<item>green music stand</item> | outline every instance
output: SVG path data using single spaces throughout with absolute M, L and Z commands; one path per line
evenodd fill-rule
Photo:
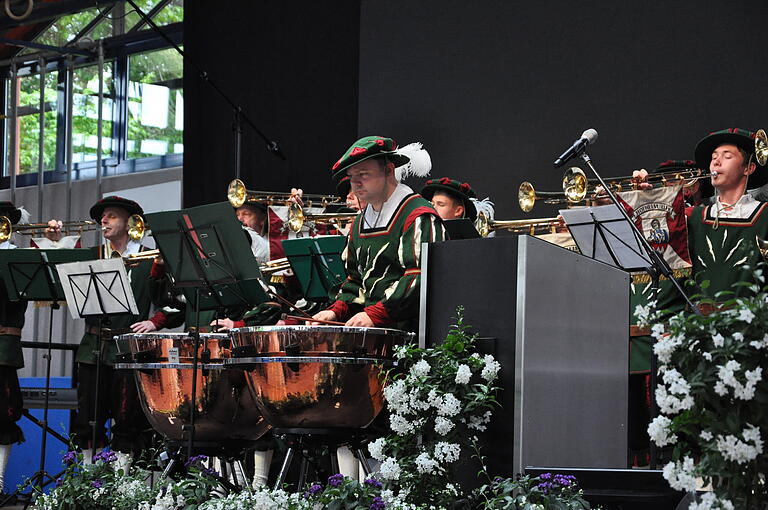
M 52 267 L 58 264 L 81 261 L 94 260 L 94 253 L 88 249 L 53 249 L 49 250 L 29 249 L 14 249 L 12 250 L 0 250 L 0 274 L 8 296 L 11 301 L 25 300 L 32 301 L 64 301 L 65 297 L 61 282 Z
M 346 280 L 346 271 L 342 256 L 347 240 L 346 236 L 323 236 L 306 238 L 288 239 L 282 241 L 282 246 L 294 272 L 300 283 L 304 297 L 309 300 L 328 300 L 330 291 Z

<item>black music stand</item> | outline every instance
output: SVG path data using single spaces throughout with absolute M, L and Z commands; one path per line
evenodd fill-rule
M 481 237 L 473 221 L 468 218 L 456 218 L 458 219 L 443 220 L 443 225 L 449 236 L 449 240 L 472 239 L 476 239 Z
M 98 419 L 98 407 L 103 350 L 102 331 L 103 326 L 108 324 L 110 316 L 126 314 L 138 315 L 138 309 L 122 258 L 107 259 L 63 264 L 55 266 L 63 283 L 64 293 L 73 318 L 99 317 L 98 346 L 96 353 L 96 387 L 94 407 L 94 418 L 92 422 L 92 451 L 95 456 Z
M 282 246 L 294 272 L 301 285 L 303 295 L 307 300 L 322 301 L 329 299 L 329 292 L 336 287 L 346 279 L 346 272 L 342 256 L 347 241 L 345 236 L 320 236 L 307 238 L 288 239 L 282 241 Z
M 176 211 L 147 214 L 147 221 L 152 227 L 153 236 L 177 287 L 183 289 L 189 305 L 195 307 L 196 323 L 199 323 L 199 310 L 222 310 L 227 307 L 242 306 L 252 306 L 266 301 L 267 297 L 262 287 L 259 265 L 254 258 L 241 226 L 228 203 L 217 203 Z M 194 342 L 193 373 L 188 433 L 187 456 L 191 457 L 194 443 L 197 376 L 199 357 L 200 338 L 199 327 L 191 331 Z
M 30 483 L 41 487 L 56 479 L 45 470 L 45 460 L 47 448 L 47 438 L 49 433 L 66 444 L 67 439 L 49 428 L 48 420 L 50 389 L 53 317 L 54 310 L 60 309 L 59 301 L 66 299 L 61 283 L 53 268 L 57 262 L 66 262 L 93 259 L 93 254 L 88 249 L 64 250 L 17 249 L 0 251 L 0 272 L 4 275 L 2 279 L 8 298 L 12 301 L 26 300 L 51 302 L 50 312 L 46 364 L 46 373 L 42 422 L 36 419 L 25 409 L 22 413 L 42 429 L 42 433 L 39 468 L 25 483 L 0 503 L 0 507 L 17 495 Z

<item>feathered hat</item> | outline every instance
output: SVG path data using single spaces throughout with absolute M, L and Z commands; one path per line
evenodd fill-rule
M 339 183 L 346 174 L 346 170 L 353 165 L 369 159 L 380 157 L 392 162 L 396 166 L 395 175 L 398 182 L 410 176 L 423 177 L 428 175 L 431 168 L 431 159 L 428 153 L 423 147 L 421 143 L 412 143 L 400 149 L 395 141 L 391 138 L 376 136 L 366 136 L 355 142 L 332 167 L 333 178 Z

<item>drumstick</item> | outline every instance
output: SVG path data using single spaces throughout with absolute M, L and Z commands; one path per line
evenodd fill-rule
M 282 314 L 281 318 L 284 320 L 291 319 L 299 321 L 310 322 L 316 322 L 321 324 L 332 325 L 344 326 L 345 324 L 344 322 L 332 321 L 316 319 L 310 317 L 308 318 L 290 315 L 286 314 Z

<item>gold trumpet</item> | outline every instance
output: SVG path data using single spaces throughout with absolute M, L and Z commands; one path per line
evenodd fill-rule
M 50 226 L 46 223 L 39 223 L 16 225 L 12 224 L 8 217 L 4 216 L 0 216 L 0 242 L 4 242 L 8 240 L 14 232 L 25 235 L 30 235 L 43 234 L 45 230 Z M 62 230 L 67 233 L 79 233 L 96 230 L 100 228 L 97 222 L 88 220 L 89 221 L 74 221 L 62 223 Z
M 530 212 L 535 205 L 536 201 L 542 201 L 547 204 L 561 204 L 568 201 L 564 193 L 562 192 L 536 191 L 533 185 L 530 182 L 526 181 L 519 186 L 518 197 L 518 203 L 521 210 L 525 212 Z
M 359 213 L 358 212 L 350 213 L 308 213 L 304 212 L 303 208 L 299 206 L 295 207 L 291 206 L 288 213 L 287 227 L 294 232 L 300 232 L 306 222 L 312 222 L 316 224 L 331 225 L 338 229 L 342 222 L 350 221 L 355 219 Z
M 755 153 L 756 159 L 760 166 L 765 166 L 768 161 L 768 136 L 763 129 L 759 129 L 756 133 L 755 142 Z
M 162 256 L 159 249 L 153 249 L 140 252 L 134 254 L 130 254 L 124 257 L 127 262 L 131 262 L 145 260 L 155 259 Z
M 290 261 L 286 258 L 282 258 L 269 261 L 260 265 L 260 270 L 263 275 L 268 275 L 291 268 Z
M 227 191 L 227 198 L 230 204 L 236 208 L 240 207 L 247 202 L 261 203 L 268 206 L 276 204 L 287 205 L 291 202 L 292 194 L 275 192 L 248 190 L 243 182 L 239 179 L 234 179 L 229 183 Z M 341 198 L 333 195 L 307 194 L 303 194 L 301 198 L 308 208 L 315 202 L 319 202 L 324 207 L 330 204 L 340 203 Z
M 560 220 L 556 217 L 521 220 L 490 220 L 485 214 L 480 212 L 475 221 L 475 226 L 481 237 L 486 238 L 492 231 L 499 230 L 506 230 L 518 233 L 526 233 L 530 235 L 549 232 L 554 233 L 560 224 Z

